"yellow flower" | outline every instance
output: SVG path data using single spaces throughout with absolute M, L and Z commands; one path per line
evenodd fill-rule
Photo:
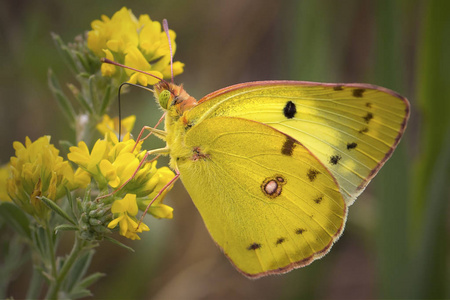
M 118 136 L 119 130 L 119 121 L 118 117 L 111 119 L 107 114 L 103 115 L 102 122 L 98 124 L 97 125 L 96 127 L 98 131 L 104 135 L 110 132 L 114 133 L 117 137 Z M 123 136 L 132 131 L 134 124 L 136 120 L 136 116 L 132 115 L 125 118 L 123 119 L 121 123 L 121 135 L 122 133 L 121 141 L 125 137 Z
M 7 180 L 7 187 L 8 193 L 14 202 L 26 212 L 39 218 L 44 218 L 48 212 L 48 208 L 44 205 L 38 197 L 43 196 L 55 201 L 65 195 L 65 188 L 74 189 L 80 186 L 79 175 L 75 176 L 72 168 L 68 161 L 64 161 L 62 157 L 58 155 L 59 151 L 51 144 L 49 136 L 44 136 L 33 142 L 26 136 L 25 146 L 19 142 L 14 142 L 13 146 L 16 151 L 15 157 L 11 157 L 11 167 L 12 177 Z
M 10 176 L 11 175 L 10 166 L 11 165 L 7 164 L 1 167 L 0 168 L 0 202 L 5 201 L 11 201 L 11 199 L 8 194 L 7 189 L 7 180 Z
M 70 152 L 67 156 L 69 160 L 77 164 L 86 171 L 92 175 L 96 175 L 99 173 L 98 166 L 101 160 L 107 157 L 109 149 L 109 145 L 107 141 L 99 139 L 94 145 L 92 151 L 90 152 L 85 142 L 81 141 L 78 144 L 78 146 L 73 146 L 69 148 Z
M 178 61 L 173 63 L 173 75 L 176 76 L 182 73 L 183 73 L 185 64 Z M 167 65 L 162 72 L 163 76 L 163 78 L 171 78 L 171 70 L 170 65 Z
M 124 7 L 122 9 L 115 13 L 111 19 L 103 15 L 101 20 L 96 20 L 91 23 L 91 26 L 93 30 L 88 32 L 87 44 L 89 49 L 91 49 L 96 55 L 101 56 L 103 55 L 103 49 L 109 49 L 115 52 L 122 52 L 129 45 L 138 45 L 138 40 L 137 27 L 138 23 L 135 17 L 130 10 Z
M 124 7 L 114 14 L 111 19 L 106 16 L 101 16 L 101 20 L 96 20 L 91 23 L 92 30 L 88 32 L 87 45 L 98 57 L 105 57 L 111 60 L 117 59 L 117 62 L 124 64 L 166 79 L 171 77 L 170 68 L 170 58 L 169 43 L 166 34 L 162 29 L 161 23 L 157 21 L 152 21 L 148 15 L 141 15 L 138 20 L 130 10 Z M 130 83 L 138 83 L 145 86 L 156 83 L 158 80 L 150 76 L 128 70 L 126 70 Z M 110 77 L 117 74 L 115 66 L 103 64 L 101 68 L 102 75 Z M 172 47 L 172 56 L 175 54 L 177 47 L 175 40 L 176 34 L 173 30 L 169 30 L 169 34 Z M 182 73 L 184 64 L 178 61 L 173 63 L 174 76 Z
M 116 217 L 108 224 L 108 228 L 115 228 L 118 224 L 120 227 L 119 231 L 121 235 L 133 240 L 140 239 L 140 237 L 136 234 L 145 231 L 149 231 L 148 226 L 143 223 L 140 224 L 138 230 L 138 221 L 135 217 L 138 212 L 138 207 L 136 201 L 136 195 L 132 194 L 127 194 L 123 199 L 117 200 L 112 204 L 111 211 Z
M 105 63 L 101 65 L 101 72 L 104 77 L 109 77 L 113 76 L 116 72 L 116 68 L 114 65 Z M 113 61 L 114 61 L 114 57 L 110 50 L 108 49 L 103 49 L 104 54 L 105 52 L 105 57 L 110 60 Z
M 137 47 L 128 47 L 125 52 L 126 53 L 125 60 L 125 65 L 129 66 L 136 69 L 149 73 L 157 77 L 162 79 L 163 76 L 161 72 L 153 70 L 151 66 L 147 60 Z M 126 69 L 125 71 L 130 77 L 129 82 L 133 84 L 139 83 L 144 86 L 156 84 L 159 80 L 151 76 L 143 74 L 139 72 L 136 72 L 132 70 Z
M 108 158 L 101 161 L 99 167 L 101 172 L 112 188 L 117 188 L 124 184 L 127 180 L 131 179 L 123 189 L 118 193 L 122 194 L 127 193 L 132 193 L 141 195 L 143 192 L 144 183 L 156 172 L 156 162 L 152 163 L 146 163 L 136 172 L 141 161 L 144 157 L 146 151 L 140 152 L 139 151 L 141 143 L 138 144 L 134 152 L 131 152 L 135 145 L 135 141 L 130 139 L 125 141 L 116 143 L 109 152 Z M 133 175 L 136 171 L 134 178 Z
M 139 208 L 144 211 L 148 205 L 159 192 L 173 179 L 175 175 L 168 167 L 163 167 L 158 169 L 152 177 L 147 183 L 145 189 L 152 191 L 148 196 L 146 200 L 139 201 Z M 168 191 L 173 187 L 171 186 L 166 189 L 150 207 L 148 211 L 152 215 L 157 218 L 164 218 L 173 219 L 173 208 L 169 206 L 162 203 L 163 200 Z

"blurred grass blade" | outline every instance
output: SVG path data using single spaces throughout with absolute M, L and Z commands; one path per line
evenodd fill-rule
M 447 286 L 449 281 L 447 269 L 448 261 L 448 252 L 450 248 L 447 242 L 448 236 L 446 226 L 448 219 L 446 215 L 449 206 L 450 158 L 450 126 L 448 126 L 446 136 L 445 143 L 441 149 L 441 153 L 437 156 L 428 191 L 427 203 L 422 232 L 417 256 L 413 257 L 411 274 L 413 275 L 410 293 L 412 298 L 448 298 Z
M 422 10 L 424 14 L 418 57 L 417 84 L 418 101 L 423 117 L 421 132 L 421 155 L 415 170 L 412 194 L 413 200 L 413 208 L 411 233 L 414 238 L 413 243 L 414 248 L 410 271 L 412 276 L 409 293 L 411 298 L 446 298 L 450 296 L 448 288 L 449 276 L 448 267 L 449 263 L 448 224 L 448 178 L 449 134 L 450 120 L 448 116 L 450 109 L 450 102 L 446 96 L 450 94 L 450 86 L 448 82 L 448 73 L 450 69 L 450 27 L 448 22 L 450 18 L 450 1 L 431 0 L 424 2 Z
M 375 234 L 376 250 L 376 267 L 378 283 L 378 297 L 385 299 L 395 299 L 402 298 L 408 285 L 407 276 L 409 245 L 408 235 L 409 213 L 409 208 L 408 190 L 410 161 L 408 157 L 406 140 L 399 144 L 392 157 L 383 167 L 378 175 L 374 180 L 376 200 L 376 230 Z M 395 90 L 402 94 L 404 89 L 406 61 L 402 59 L 402 50 L 404 30 L 399 24 L 404 22 L 402 12 L 405 8 L 405 1 L 380 0 L 376 2 L 376 13 L 375 58 L 373 69 L 375 70 L 375 83 Z
M 421 47 L 418 54 L 417 87 L 418 102 L 423 115 L 423 125 L 421 129 L 421 147 L 422 151 L 420 159 L 418 162 L 413 185 L 414 205 L 414 219 L 417 221 L 413 230 L 416 231 L 422 226 L 421 220 L 426 204 L 428 187 L 437 158 L 444 140 L 445 131 L 450 121 L 448 117 L 450 110 L 450 101 L 447 99 L 450 94 L 450 85 L 448 82 L 450 66 L 450 26 L 448 26 L 448 20 L 450 20 L 450 1 L 431 0 L 426 2 L 426 7 L 424 7 L 425 17 L 421 40 Z

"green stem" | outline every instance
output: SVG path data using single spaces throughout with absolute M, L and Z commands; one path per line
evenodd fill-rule
M 41 291 L 43 278 L 39 269 L 35 266 L 33 266 L 33 272 L 31 280 L 28 291 L 26 297 L 26 299 L 38 299 Z
M 48 221 L 47 221 L 45 225 L 45 231 L 48 242 L 48 250 L 50 258 L 51 270 L 52 281 L 53 281 L 51 285 L 54 285 L 54 283 L 57 277 L 56 257 L 55 252 L 56 252 L 55 245 L 53 238 L 53 232 Z
M 81 242 L 78 236 L 75 236 L 75 241 L 71 252 L 68 257 L 65 261 L 56 279 L 55 284 L 51 286 L 47 294 L 46 299 L 56 299 L 61 286 L 74 263 L 79 256 L 84 247 L 84 243 Z

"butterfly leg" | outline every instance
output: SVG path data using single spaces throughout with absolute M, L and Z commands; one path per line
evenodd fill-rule
M 110 193 L 107 194 L 96 198 L 98 200 L 109 197 L 113 195 L 117 192 L 121 190 L 125 185 L 133 179 L 139 170 L 146 161 L 147 157 L 150 155 L 158 154 L 156 155 L 158 156 L 162 154 L 166 154 L 170 152 L 168 148 L 162 148 L 158 149 L 147 151 L 145 155 L 136 169 L 132 176 L 127 180 L 119 187 Z
M 159 126 L 159 125 L 163 120 L 166 114 L 167 113 L 164 113 L 159 120 L 155 125 L 153 128 L 148 126 L 144 126 L 141 130 L 136 140 L 135 147 L 134 145 L 133 152 L 136 147 L 139 141 L 143 141 L 149 137 L 153 132 L 152 129 L 154 129 Z M 145 130 L 151 131 L 144 137 L 143 139 L 142 136 Z
M 164 186 L 152 200 L 148 205 L 145 210 L 140 219 L 137 227 L 136 230 L 138 229 L 143 219 L 151 205 L 155 202 L 162 193 L 172 185 L 173 185 L 178 178 L 179 178 L 180 174 L 178 170 L 176 170 L 176 175 Z

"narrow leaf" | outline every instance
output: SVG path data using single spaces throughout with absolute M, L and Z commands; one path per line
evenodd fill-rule
M 76 222 L 65 212 L 53 201 L 43 196 L 42 197 L 38 197 L 40 200 L 44 202 L 44 204 L 45 204 L 56 213 L 74 225 L 76 225 Z
M 99 106 L 99 102 L 96 91 L 95 84 L 95 75 L 91 75 L 89 78 L 88 82 L 89 86 L 89 92 L 90 98 L 94 106 L 95 111 L 98 111 Z
M 49 86 L 57 101 L 60 107 L 72 126 L 74 126 L 76 119 L 76 115 L 73 107 L 69 100 L 64 94 L 61 90 L 60 86 L 58 81 L 54 75 L 51 69 L 49 69 L 48 76 L 48 82 Z
M 60 37 L 60 36 L 54 33 L 51 33 L 51 35 L 57 47 L 56 47 L 58 51 L 67 65 L 68 65 L 71 71 L 75 74 L 79 73 L 78 72 L 77 68 L 76 63 L 73 56 L 71 55 L 70 51 L 66 46 Z
M 77 284 L 77 288 L 87 288 L 101 278 L 105 276 L 105 275 L 106 274 L 97 272 L 86 277 Z
M 107 236 L 104 237 L 104 238 L 109 241 L 115 244 L 128 250 L 132 252 L 134 252 L 136 251 L 132 248 L 118 241 L 117 240 Z
M 29 220 L 25 213 L 18 207 L 14 204 L 10 202 L 4 202 L 0 204 L 0 215 L 5 221 L 5 223 L 9 224 L 15 231 L 27 239 L 31 239 L 30 224 Z
M 110 95 L 111 89 L 111 85 L 108 85 L 106 88 L 106 89 L 102 102 L 102 106 L 100 111 L 100 115 L 106 114 L 105 113 L 111 102 L 112 97 Z
M 75 54 L 78 59 L 86 72 L 91 72 L 89 64 L 86 60 L 85 58 L 80 52 L 76 51 L 75 50 Z
M 63 224 L 61 225 L 56 226 L 54 230 L 56 235 L 58 232 L 59 231 L 76 231 L 80 229 L 76 226 L 71 225 L 67 224 Z
M 68 291 L 72 291 L 76 285 L 86 273 L 91 263 L 93 256 L 95 252 L 96 251 L 92 250 L 87 252 L 78 258 L 73 265 L 68 276 L 67 277 L 66 282 L 66 286 Z
M 70 299 L 77 299 L 91 297 L 92 295 L 92 294 L 89 290 L 83 289 L 81 290 L 77 290 L 71 293 L 70 294 Z

